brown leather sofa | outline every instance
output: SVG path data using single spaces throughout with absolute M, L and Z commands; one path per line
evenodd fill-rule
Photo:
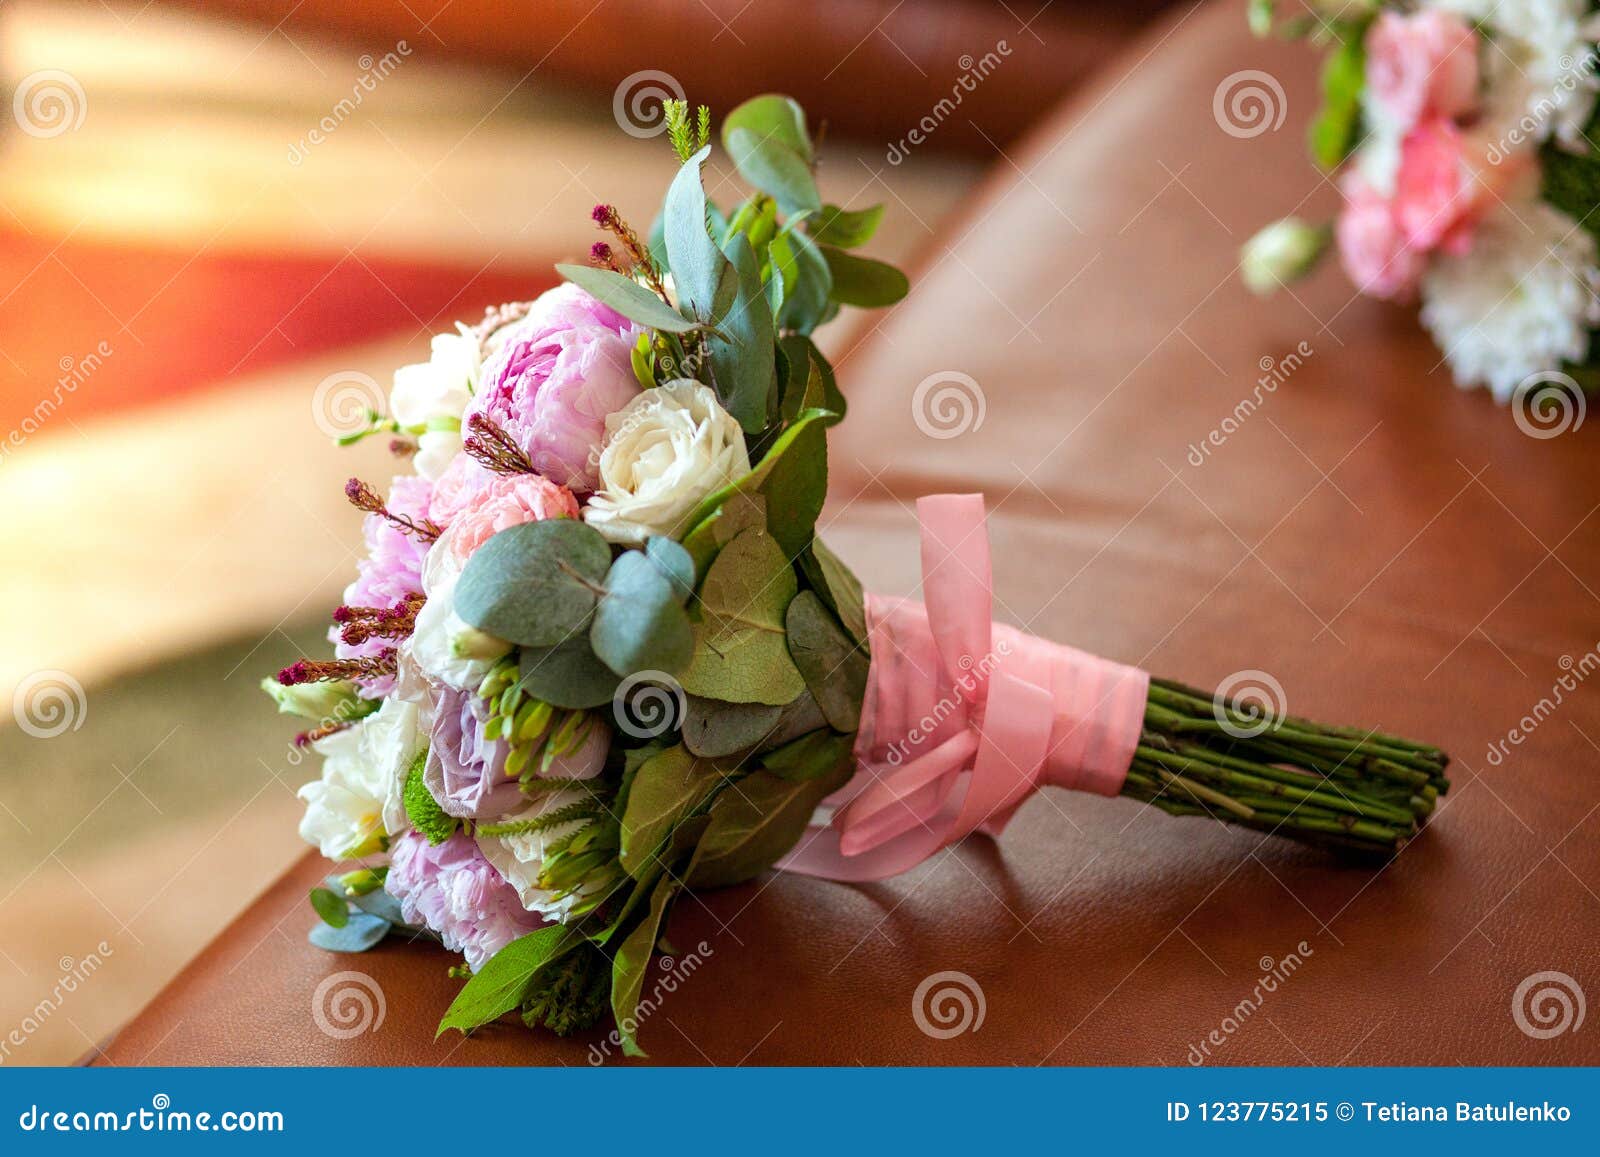
M 904 305 L 864 324 L 839 367 L 853 413 L 834 436 L 830 540 L 881 591 L 912 590 L 918 567 L 911 499 L 937 489 L 980 489 L 990 497 L 1000 615 L 1032 629 L 1196 683 L 1257 667 L 1280 682 L 1291 710 L 1425 737 L 1456 753 L 1455 786 L 1433 825 L 1389 864 L 1352 863 L 1199 820 L 1175 820 L 1127 801 L 1054 794 L 1030 802 L 999 844 L 976 839 L 894 881 L 854 887 L 783 875 L 683 903 L 668 936 L 706 959 L 641 1029 L 654 1060 L 671 1063 L 1568 1064 L 1600 1062 L 1594 1023 L 1542 1038 L 1518 987 L 1544 971 L 1600 993 L 1600 689 L 1582 686 L 1530 728 L 1523 720 L 1600 638 L 1600 432 L 1589 424 L 1553 439 L 1530 438 L 1486 396 L 1455 391 L 1410 313 L 1358 299 L 1334 269 L 1269 302 L 1248 298 L 1235 278 L 1235 249 L 1257 224 L 1293 208 L 1328 210 L 1331 193 L 1300 147 L 1314 82 L 1302 49 L 1251 41 L 1232 2 L 1184 12 L 1146 38 L 1006 158 L 957 226 L 931 247 Z M 436 949 L 388 943 L 360 958 L 309 949 L 306 892 L 323 868 L 310 858 L 255 904 L 105 1050 L 105 1063 L 584 1064 L 603 1032 L 564 1040 L 505 1027 L 433 1041 L 433 1027 L 455 988 Z M 336 1041 L 312 1026 L 312 994 L 324 977 L 352 968 L 370 975 L 387 997 L 377 1031 Z M 1218 84 L 1241 69 L 1264 69 L 1283 85 L 1284 124 L 1247 139 L 1221 131 L 1211 109 Z M 982 1026 L 944 1040 L 921 1031 L 911 1005 L 920 982 L 941 970 L 967 973 L 983 992 Z M 958 437 L 927 437 L 910 402 L 918 382 L 949 371 L 969 375 L 984 395 L 983 420 Z M 1242 420 L 1235 408 L 1275 371 L 1283 377 Z M 1294 955 L 1292 975 L 1260 989 Z

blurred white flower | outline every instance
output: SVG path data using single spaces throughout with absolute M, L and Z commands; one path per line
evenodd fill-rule
M 1487 385 L 1499 401 L 1507 400 L 1519 382 L 1534 373 L 1587 358 L 1591 327 L 1600 323 L 1600 302 L 1594 287 L 1600 280 L 1594 237 L 1562 212 L 1539 200 L 1500 209 L 1479 225 L 1471 251 L 1458 257 L 1439 253 L 1422 280 L 1422 320 L 1444 353 L 1459 386 Z
M 1241 275 L 1247 287 L 1254 293 L 1261 295 L 1272 293 L 1282 285 L 1302 277 L 1313 268 L 1331 238 L 1331 232 L 1326 226 L 1314 226 L 1296 218 L 1283 218 L 1261 229 L 1243 246 L 1241 253 Z

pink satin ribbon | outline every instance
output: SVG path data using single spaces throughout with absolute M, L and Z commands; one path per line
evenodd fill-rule
M 872 659 L 855 753 L 859 771 L 829 802 L 835 812 L 828 826 L 813 825 L 779 868 L 842 881 L 876 880 L 903 872 L 975 830 L 997 836 L 1023 801 L 1044 784 L 1114 796 L 1122 788 L 1142 727 L 1150 676 L 1144 672 L 992 622 L 991 568 L 982 495 L 937 495 L 919 499 L 925 603 L 868 595 L 866 609 Z

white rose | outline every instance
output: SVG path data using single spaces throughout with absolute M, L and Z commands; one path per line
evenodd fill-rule
M 433 336 L 430 361 L 404 366 L 396 370 L 390 397 L 390 415 L 402 429 L 419 434 L 419 451 L 414 462 L 418 473 L 433 480 L 440 476 L 462 445 L 459 421 L 475 390 L 481 362 L 479 341 L 468 329 L 458 326 L 458 333 Z
M 458 690 L 476 689 L 495 662 L 511 650 L 511 644 L 475 629 L 454 612 L 454 590 L 462 571 L 451 545 L 451 531 L 446 531 L 431 547 L 423 565 L 422 580 L 426 602 L 417 616 L 411 642 L 411 655 L 425 676 Z
M 314 742 L 312 748 L 324 757 L 321 779 L 302 786 L 297 795 L 308 805 L 298 831 L 302 838 L 319 849 L 326 858 L 337 861 L 358 858 L 381 851 L 381 838 L 385 833 L 383 814 L 386 791 L 378 766 L 366 757 L 363 742 L 367 719 Z
M 649 535 L 671 535 L 682 529 L 678 523 L 708 494 L 751 470 L 744 435 L 739 423 L 721 407 L 712 388 L 685 378 L 646 390 L 606 419 L 607 439 L 599 461 L 600 488 L 584 509 L 584 519 L 611 543 L 641 545 Z

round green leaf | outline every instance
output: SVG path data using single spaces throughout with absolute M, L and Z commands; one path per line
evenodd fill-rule
M 454 591 L 456 613 L 470 625 L 521 646 L 548 647 L 562 643 L 587 627 L 611 561 L 611 549 L 599 533 L 578 520 L 562 518 L 522 524 L 497 533 L 471 557 Z

